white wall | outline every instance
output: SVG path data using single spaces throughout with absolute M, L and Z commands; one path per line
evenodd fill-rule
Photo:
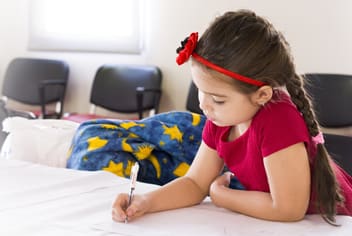
M 292 1 L 264 0 L 219 0 L 215 1 L 205 0 L 146 0 L 146 21 L 147 25 L 145 51 L 142 55 L 128 55 L 93 53 L 53 52 L 40 52 L 26 51 L 27 35 L 28 0 L 0 0 L 0 85 L 7 65 L 13 57 L 26 56 L 64 59 L 70 64 L 70 75 L 65 106 L 65 111 L 75 111 L 84 112 L 88 110 L 90 88 L 94 74 L 100 64 L 110 63 L 154 64 L 159 66 L 163 73 L 163 91 L 161 111 L 174 110 L 174 109 L 183 110 L 185 106 L 185 101 L 190 78 L 189 65 L 178 67 L 175 62 L 176 55 L 175 50 L 179 44 L 190 32 L 197 31 L 201 34 L 215 16 L 229 10 L 244 8 L 255 10 L 258 14 L 269 18 L 278 29 L 282 31 L 291 45 L 299 72 L 331 72 L 352 74 L 352 0 L 298 0 Z

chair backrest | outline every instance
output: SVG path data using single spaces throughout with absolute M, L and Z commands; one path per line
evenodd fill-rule
M 348 136 L 339 135 L 331 134 L 324 134 L 325 144 L 326 147 L 329 153 L 334 160 L 346 171 L 351 175 L 352 175 L 352 137 Z
M 43 105 L 56 102 L 60 102 L 62 107 L 65 94 L 69 71 L 69 68 L 66 62 L 59 60 L 32 58 L 14 58 L 9 64 L 5 73 L 2 90 L 2 95 L 8 98 L 24 104 L 43 106 Z
M 139 112 L 136 96 L 136 90 L 138 87 L 142 87 L 146 89 L 157 90 L 161 90 L 162 75 L 160 70 L 157 66 L 145 65 L 130 65 L 104 64 L 97 70 L 92 87 L 90 101 L 93 104 L 115 112 L 128 113 Z M 145 110 L 153 109 L 156 103 L 159 104 L 160 94 L 151 93 L 147 93 L 143 96 L 142 109 Z
M 68 66 L 65 62 L 57 60 L 28 58 L 16 58 L 11 61 L 7 68 L 3 84 L 2 94 L 7 97 L 23 103 L 34 105 L 40 105 L 40 95 L 38 91 L 42 81 L 59 80 L 63 80 L 67 81 L 69 71 Z M 61 91 L 51 86 L 46 92 L 45 103 L 49 103 L 58 101 L 66 91 Z
M 186 103 L 186 108 L 188 111 L 200 114 L 204 114 L 203 113 L 199 106 L 198 91 L 198 89 L 193 82 L 194 81 L 191 81 L 188 92 Z
M 313 105 L 316 112 L 317 119 L 320 125 L 324 127 L 335 127 L 352 126 L 352 111 L 351 107 L 352 99 L 352 75 L 337 74 L 311 73 L 304 75 L 305 81 L 305 87 L 308 93 L 312 99 Z
M 330 131 L 325 131 L 324 136 L 326 148 L 333 159 L 345 170 L 350 174 L 352 173 L 352 137 L 343 135 L 333 134 L 334 130 L 340 130 L 352 126 L 352 111 L 351 107 L 352 97 L 352 75 L 319 73 L 304 74 L 305 83 L 305 87 L 312 100 L 313 104 L 319 124 L 324 128 L 330 128 Z

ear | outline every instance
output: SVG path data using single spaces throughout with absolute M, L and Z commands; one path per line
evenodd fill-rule
M 254 103 L 259 105 L 263 105 L 269 101 L 272 98 L 273 94 L 273 90 L 271 86 L 265 85 L 261 87 L 254 93 L 253 98 Z

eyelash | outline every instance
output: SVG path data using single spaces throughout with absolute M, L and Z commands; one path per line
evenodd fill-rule
M 221 105 L 225 103 L 225 101 L 216 101 L 214 98 L 213 101 L 215 104 Z

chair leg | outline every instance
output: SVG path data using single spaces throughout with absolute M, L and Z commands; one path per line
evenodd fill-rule
M 143 119 L 143 105 L 144 93 L 144 89 L 145 91 L 144 87 L 138 87 L 137 86 L 136 91 L 137 107 L 139 119 Z

